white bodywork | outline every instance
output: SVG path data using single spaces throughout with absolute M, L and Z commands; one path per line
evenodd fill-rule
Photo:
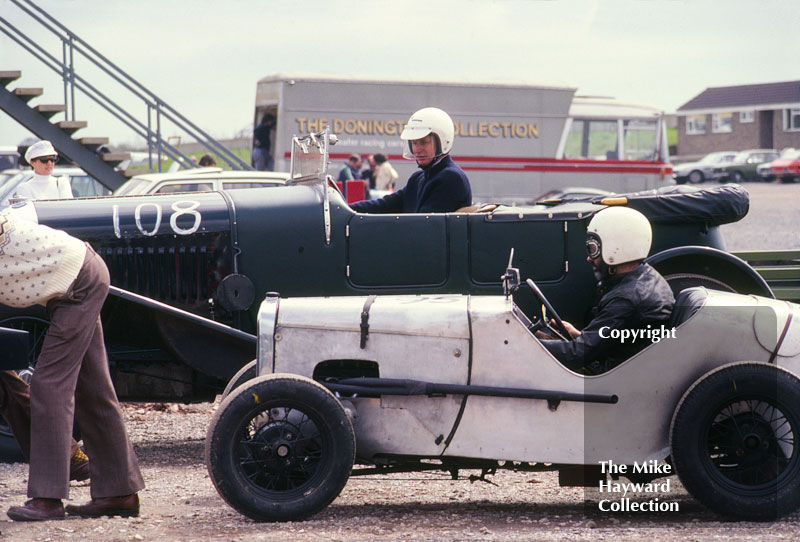
M 329 360 L 364 360 L 378 363 L 380 378 L 421 380 L 427 382 L 618 396 L 616 405 L 562 400 L 553 411 L 546 400 L 474 396 L 453 395 L 443 397 L 393 396 L 348 398 L 357 412 L 354 422 L 359 458 L 368 461 L 383 453 L 430 457 L 445 456 L 566 464 L 592 464 L 611 459 L 622 464 L 669 456 L 669 426 L 679 399 L 696 380 L 718 366 L 738 361 L 769 361 L 781 335 L 785 336 L 774 362 L 800 375 L 800 307 L 789 302 L 710 291 L 703 308 L 676 329 L 675 338 L 663 339 L 607 373 L 589 377 L 570 371 L 557 361 L 527 329 L 510 300 L 500 296 L 377 296 L 369 309 L 369 332 L 365 347 L 361 349 L 361 314 L 368 297 L 266 299 L 259 315 L 259 373 L 292 373 L 312 377 L 319 363 Z

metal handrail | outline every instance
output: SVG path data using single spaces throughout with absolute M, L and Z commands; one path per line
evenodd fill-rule
M 62 41 L 62 60 L 59 60 L 5 19 L 0 16 L 0 30 L 48 67 L 60 75 L 64 83 L 64 97 L 67 118 L 75 121 L 75 101 L 74 92 L 76 88 L 134 131 L 139 136 L 147 140 L 150 165 L 153 169 L 153 152 L 157 153 L 158 170 L 161 171 L 161 157 L 163 153 L 187 167 L 195 167 L 193 160 L 163 138 L 161 132 L 162 117 L 166 118 L 223 160 L 233 169 L 252 169 L 249 165 L 168 104 L 67 28 L 29 0 L 9 0 L 46 29 Z M 74 58 L 76 52 L 110 77 L 131 94 L 145 103 L 147 110 L 146 123 L 141 121 L 74 71 Z M 156 129 L 152 128 L 154 113 Z

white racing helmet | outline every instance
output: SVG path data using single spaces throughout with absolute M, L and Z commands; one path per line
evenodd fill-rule
M 445 111 L 434 107 L 425 107 L 411 115 L 400 136 L 402 140 L 410 142 L 404 150 L 403 157 L 410 160 L 415 158 L 411 150 L 410 141 L 423 138 L 429 134 L 434 134 L 438 140 L 437 151 L 437 157 L 447 154 L 451 151 L 455 133 L 453 121 Z
M 598 212 L 589 223 L 587 230 L 587 250 L 591 258 L 602 256 L 602 261 L 609 266 L 613 266 L 645 259 L 650 251 L 652 239 L 652 230 L 648 219 L 640 212 L 627 207 L 608 207 Z

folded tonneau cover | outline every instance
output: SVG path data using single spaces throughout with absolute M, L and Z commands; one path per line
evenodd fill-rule
M 737 184 L 728 184 L 712 188 L 698 188 L 681 185 L 640 192 L 610 196 L 614 198 L 623 197 L 628 198 L 627 206 L 643 213 L 651 222 L 670 223 L 701 223 L 712 226 L 735 222 L 744 217 L 749 209 L 749 195 L 746 189 Z M 596 198 L 594 203 L 600 203 L 601 198 Z

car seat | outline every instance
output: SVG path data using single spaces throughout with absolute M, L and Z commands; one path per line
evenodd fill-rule
M 669 328 L 677 327 L 686 321 L 700 309 L 704 305 L 708 295 L 707 289 L 703 287 L 690 287 L 682 290 L 677 298 L 667 326 Z

